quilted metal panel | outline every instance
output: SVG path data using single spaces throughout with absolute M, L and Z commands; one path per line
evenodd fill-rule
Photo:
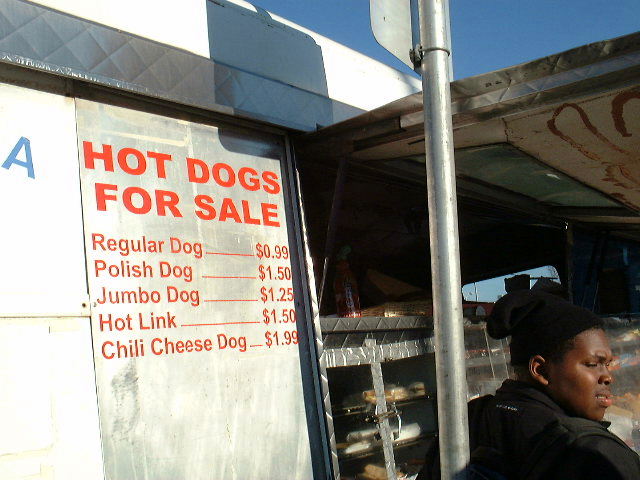
M 424 329 L 433 329 L 433 321 L 431 317 L 417 316 L 404 316 L 402 317 L 367 317 L 347 318 L 339 317 L 335 318 L 329 317 L 322 317 L 320 320 L 321 329 L 323 333 L 368 331 L 391 330 Z
M 304 256 L 304 263 L 307 268 L 307 275 L 306 282 L 309 295 L 307 299 L 309 303 L 307 307 L 312 316 L 309 336 L 315 340 L 315 352 L 318 363 L 319 384 L 326 423 L 326 431 L 333 477 L 334 480 L 339 480 L 340 474 L 335 433 L 326 362 L 326 358 L 320 326 L 319 307 L 315 287 L 316 283 L 313 268 L 313 259 L 309 248 L 308 233 L 304 215 L 296 215 L 300 222 L 298 230 L 302 236 L 302 240 L 298 242 Z M 305 211 L 303 198 L 300 189 L 293 188 L 296 192 L 298 209 L 301 213 Z M 300 185 L 300 180 L 296 168 L 291 175 L 296 177 L 296 181 L 291 186 Z M 292 162 L 295 164 L 295 157 Z
M 502 89 L 463 98 L 455 101 L 452 105 L 453 114 L 462 113 L 483 108 L 488 108 L 492 111 L 509 106 L 520 110 L 538 105 L 550 98 L 555 100 L 558 96 L 557 91 L 562 91 L 565 97 L 576 93 L 562 89 L 572 88 L 578 90 L 573 85 L 607 75 L 622 72 L 626 69 L 635 68 L 640 64 L 640 52 L 633 52 L 621 56 L 600 61 L 597 65 L 589 65 L 565 71 L 552 67 L 553 71 L 561 70 L 556 73 L 540 78 L 520 83 L 512 84 L 505 81 L 506 87 Z
M 625 36 L 586 45 L 564 52 L 523 64 L 451 82 L 451 95 L 454 126 L 461 126 L 496 117 L 508 111 L 519 112 L 590 93 L 602 89 L 610 88 L 612 82 L 633 82 L 640 68 L 640 31 Z M 398 117 L 403 129 L 423 123 L 422 95 L 419 91 L 371 111 L 337 127 L 319 133 L 307 141 L 320 142 L 330 136 L 343 134 L 350 130 L 362 129 L 359 137 L 371 124 Z
M 254 119 L 301 130 L 315 130 L 318 125 L 328 125 L 361 113 L 359 109 L 304 90 L 214 62 L 206 58 L 20 0 L 0 0 L 0 61 L 120 89 L 231 115 Z

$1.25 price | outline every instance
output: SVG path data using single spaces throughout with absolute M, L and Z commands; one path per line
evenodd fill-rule
M 261 296 L 260 298 L 262 302 L 273 302 L 275 301 L 280 302 L 293 301 L 294 297 L 293 289 L 292 287 L 286 288 L 262 287 L 260 290 Z
M 298 335 L 297 331 L 286 331 L 282 332 L 274 331 L 266 331 L 265 334 L 265 343 L 269 348 L 277 346 L 285 345 L 293 345 L 298 344 Z

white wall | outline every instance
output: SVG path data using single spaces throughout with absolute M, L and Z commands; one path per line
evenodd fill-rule
M 11 274 L 0 275 L 0 316 L 76 316 L 89 314 L 85 267 L 78 169 L 74 103 L 73 99 L 0 83 L 0 202 L 3 206 L 1 220 L 0 250 L 2 270 Z M 34 168 L 29 172 L 28 163 Z
M 58 318 L 18 319 L 0 318 L 0 426 L 0 480 L 103 480 L 103 472 L 90 325 L 89 318 Z
M 373 59 L 277 15 L 269 13 L 272 19 L 294 28 L 311 36 L 322 49 L 327 85 L 330 98 L 334 99 L 365 110 L 370 110 L 421 90 L 421 82 L 418 77 L 406 74 Z M 256 12 L 254 5 L 242 0 L 228 0 L 233 3 Z M 349 6 L 345 2 L 345 10 Z
M 215 37 L 215 32 L 207 32 L 207 0 L 160 1 L 156 0 L 36 0 L 37 3 L 99 23 L 189 51 L 198 55 L 210 57 L 209 39 Z M 310 36 L 321 49 L 324 73 L 326 77 L 326 92 L 330 98 L 364 110 L 370 110 L 420 90 L 420 82 L 418 78 L 392 68 L 274 14 L 269 14 L 272 20 L 294 28 Z M 254 73 L 288 83 L 291 76 L 284 68 L 275 73 L 272 68 L 267 73 L 260 71 L 260 62 L 256 62 Z M 252 4 L 239 0 L 229 0 L 234 4 L 251 12 L 258 12 Z M 238 43 L 228 46 L 238 51 L 238 63 L 252 52 L 244 51 Z M 302 60 L 293 58 L 292 65 Z M 247 32 L 249 38 L 257 32 Z M 308 90 L 304 85 L 293 85 Z
M 86 277 L 76 135 L 74 99 L 0 83 L 0 202 L 2 206 L 0 245 L 0 379 L 0 480 L 84 480 L 103 479 L 103 474 Z M 28 164 L 34 166 L 30 175 Z

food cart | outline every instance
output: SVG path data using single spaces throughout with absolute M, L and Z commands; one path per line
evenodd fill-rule
M 113 479 L 385 478 L 391 461 L 405 475 L 418 470 L 425 443 L 437 430 L 428 251 L 426 239 L 421 108 L 416 81 L 261 10 L 229 1 L 185 2 L 159 11 L 153 2 L 129 2 L 108 10 L 100 0 L 73 4 L 3 0 L 0 15 L 0 193 L 3 223 L 0 292 L 0 418 L 0 479 Z M 638 198 L 634 160 L 637 144 L 638 35 L 632 35 L 452 84 L 459 189 L 462 273 L 467 285 L 550 265 L 579 302 L 612 317 L 622 376 L 617 424 L 622 438 L 635 440 L 638 390 L 633 376 L 637 341 L 633 313 L 638 311 L 636 230 Z M 507 345 L 487 339 L 481 320 L 492 306 L 478 296 L 465 298 L 469 394 L 489 393 L 508 372 Z M 349 244 L 352 251 L 347 259 L 359 285 L 362 318 L 337 318 L 331 282 L 338 247 Z

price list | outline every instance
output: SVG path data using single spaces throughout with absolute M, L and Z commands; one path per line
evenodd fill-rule
M 91 250 L 96 253 L 93 264 L 98 294 L 94 298 L 99 309 L 98 324 L 100 332 L 114 334 L 103 341 L 100 347 L 101 355 L 107 360 L 137 357 L 196 353 L 217 350 L 234 350 L 245 352 L 250 349 L 270 349 L 298 344 L 297 319 L 294 301 L 289 247 L 285 245 L 258 243 L 252 246 L 255 253 L 221 252 L 208 251 L 202 243 L 186 241 L 180 238 L 152 239 L 144 236 L 140 239 L 112 238 L 95 231 L 91 236 Z M 245 304 L 241 319 L 233 320 L 194 322 L 194 318 L 201 317 L 196 312 L 206 305 L 213 305 L 212 310 L 225 310 L 224 304 Z M 201 271 L 224 263 L 206 260 L 211 257 L 238 257 L 235 275 L 212 275 Z M 172 330 L 190 327 L 217 327 L 214 335 L 172 339 Z M 139 279 L 156 279 L 151 287 L 113 288 L 119 282 Z M 134 338 L 120 339 L 118 333 L 137 332 L 157 332 L 154 338 Z M 245 330 L 239 335 L 229 333 L 224 327 L 243 325 Z M 137 253 L 136 260 L 106 260 L 110 253 L 129 258 Z M 237 291 L 253 293 L 256 298 L 232 298 Z M 166 261 L 167 255 L 174 255 L 176 260 Z M 211 282 L 218 282 L 212 288 Z M 166 307 L 158 309 L 154 305 Z
M 229 302 L 256 302 L 262 306 L 261 313 L 249 307 L 256 318 L 243 323 L 257 326 L 249 331 L 238 341 L 248 348 L 253 349 L 285 347 L 298 344 L 298 333 L 296 327 L 297 320 L 294 299 L 289 247 L 285 245 L 262 243 L 256 243 L 254 247 L 254 254 L 246 254 L 230 252 L 209 252 L 213 255 L 230 256 L 239 256 L 247 258 L 247 264 L 251 265 L 245 275 L 232 276 L 222 275 L 204 275 L 209 279 L 245 281 L 249 285 L 254 285 L 256 278 L 261 284 L 256 292 L 256 298 L 238 299 L 217 299 L 208 301 L 220 303 Z M 252 291 L 251 287 L 247 287 L 245 291 Z M 260 329 L 260 325 L 268 329 Z
M 282 197 L 279 174 L 269 171 L 259 173 L 257 169 L 250 168 L 251 177 L 271 179 L 263 194 L 270 202 L 276 194 L 278 203 L 261 202 L 262 221 L 253 215 L 249 201 L 226 198 L 226 210 L 215 211 L 215 220 L 221 223 L 225 211 L 230 219 L 221 224 L 204 223 L 202 219 L 214 215 L 207 210 L 195 209 L 194 230 L 212 230 L 217 241 L 215 245 L 190 234 L 189 229 L 179 235 L 128 235 L 124 229 L 93 231 L 88 238 L 90 284 L 101 356 L 106 360 L 224 352 L 245 353 L 252 350 L 281 349 L 299 344 L 294 291 L 292 281 L 291 254 L 281 216 Z M 120 186 L 96 182 L 96 209 L 119 215 L 138 212 L 151 196 L 148 190 L 138 187 L 123 187 L 122 205 L 118 205 Z M 173 214 L 176 222 L 185 216 L 174 202 L 172 192 L 164 191 L 160 197 L 157 190 L 153 197 L 164 200 L 164 210 L 156 209 L 155 216 Z M 84 142 L 85 164 L 96 168 L 96 159 L 104 159 L 106 147 L 97 152 L 95 145 Z M 143 210 L 148 217 L 143 224 L 154 224 L 153 208 Z M 234 170 L 230 167 L 229 178 L 238 177 L 245 167 Z M 262 227 L 259 234 L 247 235 L 246 231 L 258 225 Z M 203 205 L 204 195 L 195 195 L 194 206 Z M 275 241 L 247 242 L 257 237 L 271 238 Z M 246 190 L 254 183 L 239 184 L 239 191 Z M 192 178 L 192 174 L 188 162 L 186 178 Z M 155 153 L 157 157 L 167 159 L 170 155 Z M 243 206 L 243 215 L 237 208 L 238 203 Z
M 298 334 L 295 328 L 296 318 L 296 312 L 293 304 L 294 296 L 293 288 L 291 284 L 291 268 L 288 263 L 290 253 L 287 245 L 256 244 L 256 255 L 261 262 L 258 268 L 258 278 L 262 281 L 276 286 L 261 286 L 260 291 L 260 301 L 267 306 L 262 311 L 262 322 L 271 328 L 264 333 L 264 345 L 268 348 L 273 348 L 298 344 Z M 288 327 L 288 329 L 275 330 L 279 326 Z M 280 265 L 284 261 L 288 264 Z

